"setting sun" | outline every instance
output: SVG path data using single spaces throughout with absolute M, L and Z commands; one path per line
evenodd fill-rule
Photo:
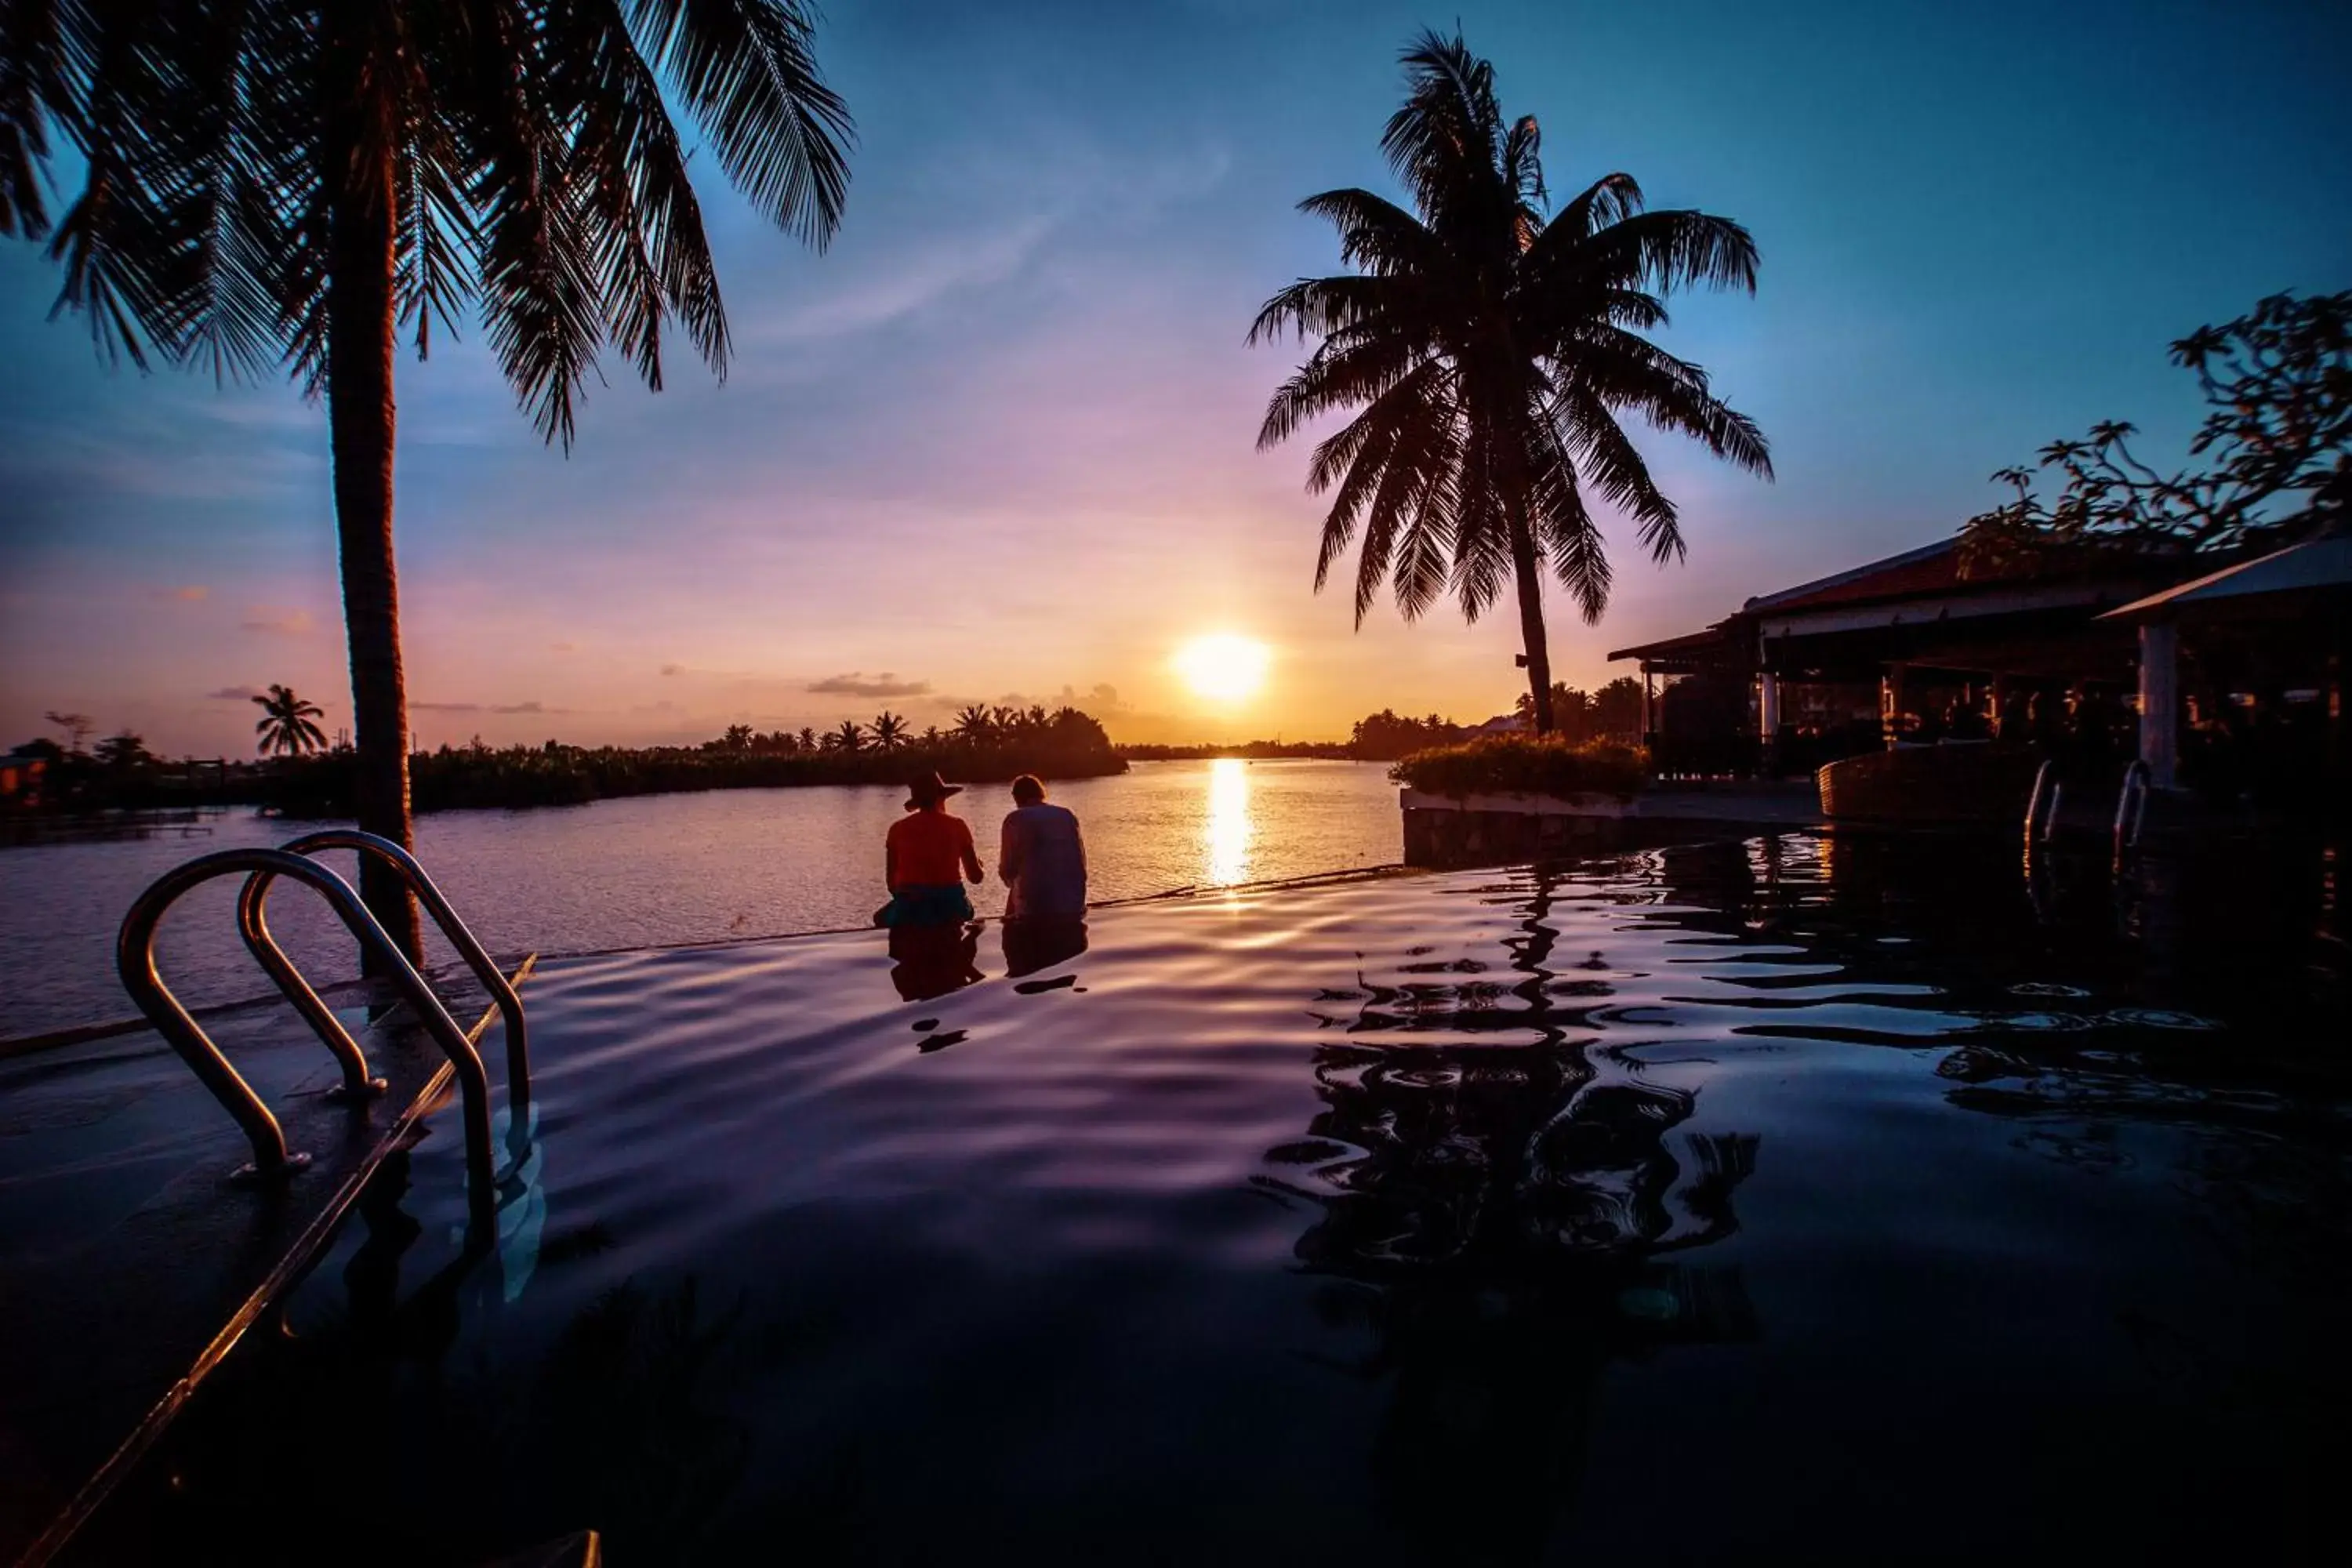
M 1218 702 L 1237 702 L 1251 697 L 1263 686 L 1272 652 L 1263 642 L 1233 634 L 1213 634 L 1194 638 L 1179 649 L 1173 661 L 1177 669 L 1196 695 Z

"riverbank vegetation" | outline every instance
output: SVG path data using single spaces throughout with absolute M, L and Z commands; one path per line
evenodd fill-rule
M 914 731 L 903 717 L 886 711 L 867 724 L 847 720 L 832 731 L 762 731 L 740 725 L 700 745 L 640 748 L 542 743 L 494 748 L 482 742 L 416 752 L 409 760 L 415 811 L 568 805 L 627 795 L 719 789 L 904 783 L 909 775 L 934 770 L 961 783 L 1002 782 L 1029 772 L 1054 780 L 1124 773 L 1127 766 L 1097 721 L 1077 709 L 967 710 L 953 729 Z M 62 815 L 191 805 L 254 805 L 304 817 L 349 817 L 360 785 L 358 756 L 348 746 L 258 762 L 163 762 L 128 733 L 101 742 L 93 752 L 42 741 L 32 745 L 43 761 L 38 791 L 19 792 L 5 803 L 12 811 Z
M 1570 742 L 1555 736 L 1483 736 L 1459 744 L 1429 749 L 1402 759 L 1390 771 L 1390 777 L 1420 791 L 1457 798 L 1475 794 L 1528 794 L 1564 797 L 1587 794 L 1604 794 L 1629 800 L 1646 784 L 1647 755 L 1642 749 L 1610 741 Z

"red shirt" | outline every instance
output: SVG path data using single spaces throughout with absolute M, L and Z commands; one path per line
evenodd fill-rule
M 892 889 L 908 886 L 961 886 L 964 880 L 963 867 L 967 857 L 977 858 L 973 838 L 967 822 L 944 811 L 920 810 L 907 815 L 890 826 L 887 837 L 893 871 Z

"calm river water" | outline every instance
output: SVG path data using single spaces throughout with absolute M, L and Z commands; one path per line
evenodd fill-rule
M 730 791 L 636 797 L 573 807 L 438 813 L 418 820 L 418 854 L 460 912 L 494 953 L 572 953 L 865 925 L 881 900 L 881 843 L 904 798 L 896 786 Z M 1401 820 L 1383 766 L 1339 761 L 1139 763 L 1128 775 L 1055 785 L 1053 797 L 1081 816 L 1089 843 L 1092 894 L 1098 900 L 1298 876 L 1396 861 L 1401 857 Z M 279 843 L 318 825 L 264 820 L 240 811 L 214 818 L 205 836 L 0 849 L 0 1040 L 129 1016 L 131 1009 L 113 973 L 111 945 L 121 918 L 142 888 L 169 867 L 210 849 Z M 191 1005 L 262 994 L 268 988 L 234 936 L 234 879 L 224 879 L 184 898 L 165 924 L 160 949 L 166 976 Z M 273 900 L 272 924 L 291 954 L 320 982 L 353 972 L 349 942 L 319 906 L 289 887 Z M 976 786 L 957 798 L 993 872 L 995 825 L 1011 805 L 1002 785 Z M 982 914 L 1000 911 L 1003 889 L 993 882 L 974 895 Z

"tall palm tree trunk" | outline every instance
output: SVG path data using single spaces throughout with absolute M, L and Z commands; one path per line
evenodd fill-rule
M 1511 547 L 1515 571 L 1517 593 L 1536 733 L 1548 736 L 1556 730 L 1547 637 L 1541 601 L 1542 576 L 1524 508 L 1514 508 L 1510 526 Z
M 328 177 L 342 185 L 333 211 L 329 264 L 327 381 L 333 489 L 352 692 L 357 767 L 356 815 L 358 827 L 413 849 L 407 721 L 399 633 L 394 532 L 395 409 L 394 390 L 395 195 L 385 126 L 366 123 L 370 108 L 382 109 L 381 89 L 368 79 L 365 37 L 346 37 L 350 96 L 330 109 L 339 133 L 329 140 Z M 368 907 L 412 963 L 422 961 L 421 934 L 415 906 L 400 877 L 371 858 L 362 858 L 362 891 Z

